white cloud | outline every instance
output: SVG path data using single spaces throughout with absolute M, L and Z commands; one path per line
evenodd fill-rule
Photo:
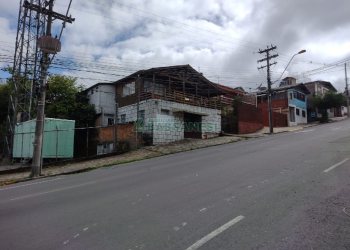
M 279 47 L 278 65 L 274 67 L 273 79 L 278 77 L 293 54 L 303 48 L 307 49 L 307 53 L 296 57 L 285 75 L 296 73 L 318 67 L 306 61 L 323 62 L 328 63 L 340 59 L 350 54 L 347 36 L 350 30 L 350 25 L 346 18 L 346 6 L 331 4 L 327 1 L 318 1 L 315 8 L 315 0 L 310 3 L 300 0 L 291 2 L 252 0 L 243 1 L 209 0 L 196 0 L 190 1 L 180 0 L 164 1 L 152 0 L 148 1 L 140 0 L 131 1 L 123 0 L 86 1 L 80 0 L 73 0 L 71 15 L 77 19 L 73 24 L 68 24 L 63 34 L 62 52 L 57 58 L 75 60 L 75 67 L 84 67 L 92 71 L 106 72 L 111 75 L 75 71 L 69 72 L 87 78 L 92 78 L 116 80 L 118 75 L 125 75 L 144 68 L 180 64 L 191 64 L 194 68 L 199 69 L 210 79 L 234 86 L 253 87 L 265 81 L 265 73 L 257 71 L 257 60 L 261 56 L 252 53 L 272 42 Z M 14 30 L 18 5 L 5 6 L 2 2 L 0 13 L 4 20 L 11 20 L 11 27 L 0 19 L 0 32 L 6 33 L 10 27 Z M 342 73 L 332 72 L 321 76 L 326 80 L 334 79 L 337 85 Z M 56 1 L 55 10 L 64 13 L 69 1 Z M 83 80 L 88 86 L 97 81 Z M 331 5 L 334 11 L 328 14 Z M 8 39 L 2 35 L 1 40 Z M 56 22 L 57 28 L 61 22 Z M 9 39 L 13 42 L 13 36 Z

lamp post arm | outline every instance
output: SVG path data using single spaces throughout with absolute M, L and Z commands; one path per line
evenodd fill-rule
M 287 65 L 282 73 L 279 78 L 272 83 L 273 84 L 281 80 L 283 76 L 283 75 L 287 69 L 293 59 L 297 54 L 298 56 L 298 53 L 296 53 L 296 55 L 295 53 L 289 61 Z
M 294 57 L 297 55 L 305 53 L 307 51 L 304 49 L 302 50 L 301 50 L 297 53 L 295 53 L 289 61 L 287 65 L 281 75 L 277 80 L 272 83 L 272 84 L 276 83 L 276 82 L 281 80 L 283 76 L 283 75 L 287 69 Z

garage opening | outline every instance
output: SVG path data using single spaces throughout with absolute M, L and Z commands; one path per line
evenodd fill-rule
M 184 138 L 202 138 L 202 116 L 197 114 L 187 113 L 185 111 L 184 116 Z

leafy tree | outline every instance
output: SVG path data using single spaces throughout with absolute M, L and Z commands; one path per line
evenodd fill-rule
M 314 96 L 311 100 L 311 106 L 318 109 L 322 115 L 321 122 L 328 122 L 328 114 L 327 109 L 334 108 L 338 108 L 346 104 L 346 97 L 340 93 L 331 92 L 327 92 L 323 97 L 319 96 Z
M 52 75 L 48 80 L 48 87 L 46 101 L 47 99 L 46 110 L 45 108 L 46 117 L 64 119 L 70 119 L 76 121 L 76 127 L 80 127 L 88 125 L 90 126 L 94 125 L 96 113 L 93 105 L 89 104 L 88 100 L 86 96 L 80 93 L 83 90 L 83 86 L 77 86 L 76 79 L 72 77 L 63 76 L 59 75 Z
M 6 121 L 7 112 L 9 99 L 10 91 L 10 87 L 8 83 L 4 83 L 6 84 L 0 84 L 0 111 L 1 109 L 0 116 L 0 122 L 2 123 Z
M 3 140 L 5 136 L 6 132 L 6 125 L 8 106 L 10 91 L 10 87 L 8 83 L 4 83 L 6 84 L 0 84 L 0 158 L 1 160 L 1 155 L 3 151 Z

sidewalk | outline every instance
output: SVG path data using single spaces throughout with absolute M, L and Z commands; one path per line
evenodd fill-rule
M 52 166 L 42 169 L 42 177 L 52 176 L 64 174 L 69 174 L 93 170 L 97 168 L 110 166 L 157 157 L 165 155 L 197 149 L 219 145 L 236 142 L 242 140 L 242 138 L 237 136 L 224 136 L 205 140 L 199 139 L 189 139 L 165 145 L 150 146 L 123 154 L 119 155 L 76 163 L 71 163 L 66 165 L 56 166 Z M 27 180 L 29 181 L 30 169 L 20 172 L 0 175 L 0 186 Z
M 303 125 L 288 127 L 275 127 L 273 128 L 274 134 L 289 132 L 292 132 L 301 130 L 305 128 L 312 127 L 317 125 L 320 123 L 310 123 L 312 124 L 307 124 Z M 259 131 L 255 133 L 238 135 L 237 136 L 248 138 L 253 138 L 265 136 L 269 134 L 269 127 L 265 127 Z
M 42 177 L 52 176 L 64 174 L 69 174 L 93 170 L 93 169 L 137 161 L 186 151 L 208 147 L 231 143 L 247 139 L 263 137 L 269 134 L 269 127 L 265 127 L 256 133 L 248 134 L 223 136 L 205 140 L 199 139 L 189 139 L 164 145 L 150 146 L 133 151 L 124 154 L 75 163 L 71 163 L 64 165 L 45 167 L 42 172 Z M 10 165 L 8 166 L 0 166 L 0 168 L 4 169 L 6 168 L 11 169 L 17 168 L 20 172 L 5 174 L 1 174 L 1 169 L 0 170 L 0 186 L 21 181 L 29 180 L 30 168 L 26 165 Z M 301 130 L 305 128 L 317 125 L 318 124 L 309 124 L 301 126 L 273 128 L 275 133 L 291 132 Z M 27 166 L 27 170 L 23 168 Z

